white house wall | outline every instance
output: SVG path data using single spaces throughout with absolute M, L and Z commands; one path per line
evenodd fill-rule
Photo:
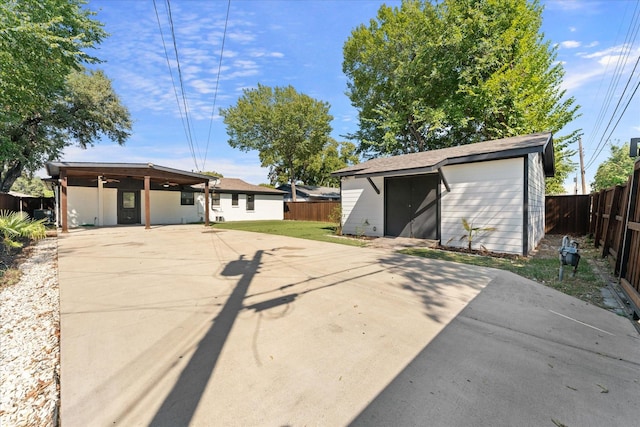
M 102 204 L 99 203 L 99 190 L 95 187 L 68 186 L 67 191 L 68 225 L 73 228 L 85 225 L 108 226 L 117 225 L 117 202 L 118 190 L 111 188 L 101 188 Z M 204 221 L 204 193 L 195 193 L 195 205 L 181 205 L 181 191 L 150 190 L 150 224 L 172 224 L 191 223 Z M 261 220 L 283 220 L 284 216 L 282 195 L 255 195 L 253 211 L 246 210 L 246 194 L 240 194 L 238 206 L 232 206 L 231 194 L 221 194 L 221 207 L 210 207 L 210 220 L 215 221 L 217 217 L 221 217 L 226 221 Z M 144 190 L 140 191 L 141 217 L 143 224 L 145 216 Z
M 210 219 L 215 222 L 217 217 L 225 221 L 267 220 L 283 220 L 284 216 L 283 199 L 283 195 L 272 195 L 256 194 L 254 198 L 254 210 L 247 210 L 247 199 L 246 194 L 238 194 L 238 206 L 232 206 L 232 195 L 223 193 L 220 196 L 220 205 L 212 207 L 210 211 Z M 198 203 L 202 206 L 204 202 L 204 194 L 198 196 Z
M 538 153 L 530 153 L 528 156 L 528 221 L 528 251 L 535 249 L 545 233 L 545 180 L 544 169 L 542 161 L 542 155 Z
M 200 222 L 205 218 L 202 209 L 197 210 L 197 202 L 193 205 L 181 205 L 181 191 L 172 191 L 150 190 L 150 224 L 182 224 Z M 143 223 L 145 216 L 144 190 L 140 190 L 141 214 L 141 219 Z
M 77 227 L 83 225 L 98 225 L 98 219 L 99 215 L 98 208 L 97 188 L 81 187 L 67 187 L 67 201 L 68 223 L 69 227 Z
M 464 217 L 473 227 L 492 228 L 496 231 L 479 232 L 473 240 L 473 248 L 485 247 L 489 251 L 522 254 L 523 237 L 524 159 L 519 158 L 446 166 L 442 170 L 451 191 L 447 192 L 445 186 L 441 184 L 441 244 L 456 247 L 467 247 L 467 240 L 461 237 L 467 235 L 461 221 Z
M 365 178 L 344 177 L 341 183 L 341 193 L 342 215 L 343 233 L 353 235 L 383 236 L 384 230 L 384 177 L 379 177 L 371 178 L 374 183 L 381 193 L 377 194 L 375 190 Z

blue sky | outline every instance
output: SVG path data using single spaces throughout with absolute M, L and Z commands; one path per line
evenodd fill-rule
M 152 0 L 89 0 L 88 7 L 98 12 L 97 19 L 103 22 L 110 35 L 94 54 L 105 61 L 100 66 L 112 80 L 116 91 L 130 111 L 134 121 L 133 134 L 123 148 L 106 140 L 89 149 L 68 148 L 62 159 L 66 161 L 149 162 L 180 169 L 215 171 L 256 184 L 267 182 L 267 169 L 261 168 L 257 153 L 245 153 L 231 148 L 218 110 L 235 104 L 243 89 L 256 87 L 258 83 L 269 86 L 293 86 L 297 91 L 331 104 L 333 137 L 340 141 L 357 127 L 357 114 L 346 95 L 346 78 L 342 72 L 342 49 L 353 28 L 374 18 L 383 2 L 362 0 L 231 0 L 221 71 L 217 77 L 228 1 L 172 0 L 171 12 L 191 125 L 195 157 L 191 153 L 185 131 L 182 99 L 178 105 Z M 545 6 L 543 28 L 546 39 L 559 46 L 558 59 L 563 62 L 566 73 L 563 88 L 581 104 L 582 116 L 567 127 L 563 134 L 577 128 L 583 128 L 586 161 L 593 160 L 586 174 L 590 180 L 601 161 L 608 157 L 609 150 L 606 146 L 597 157 L 612 128 L 604 132 L 640 52 L 640 41 L 637 37 L 640 15 L 633 22 L 634 11 L 640 13 L 638 0 L 614 0 L 592 1 L 547 0 L 541 2 Z M 609 139 L 624 142 L 640 135 L 640 93 L 639 89 Z M 180 89 L 165 0 L 155 0 L 178 94 Z M 629 84 L 628 93 L 640 82 L 640 64 Z M 627 93 L 613 118 L 613 126 L 630 97 Z M 635 26 L 635 41 L 627 35 L 632 21 Z M 617 66 L 619 57 L 628 57 L 625 67 Z M 216 83 L 218 87 L 215 108 L 213 104 Z M 614 92 L 607 96 L 612 79 Z M 400 5 L 395 1 L 387 1 L 388 6 Z M 566 186 L 573 187 L 573 176 Z

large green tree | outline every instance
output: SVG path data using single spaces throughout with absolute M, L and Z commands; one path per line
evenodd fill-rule
M 564 73 L 562 66 L 556 59 L 556 47 L 545 41 L 541 32 L 542 9 L 537 1 L 517 0 L 445 0 L 438 2 L 406 0 L 397 8 L 381 6 L 375 19 L 354 29 L 344 46 L 343 70 L 348 78 L 348 95 L 359 112 L 359 130 L 351 137 L 359 142 L 359 150 L 366 157 L 417 152 L 542 131 L 558 132 L 577 116 L 577 107 L 573 98 L 567 98 L 560 86 Z M 566 136 L 555 136 L 557 181 L 561 183 L 573 167 L 568 158 L 573 152 L 568 147 L 579 137 L 576 131 Z M 549 181 L 548 188 L 558 186 Z
M 356 146 L 350 142 L 339 142 L 331 137 L 328 143 L 323 150 L 311 158 L 304 166 L 299 173 L 299 180 L 307 185 L 322 186 L 340 186 L 340 178 L 330 176 L 332 172 L 358 163 L 359 159 Z
M 633 172 L 635 160 L 629 156 L 630 147 L 627 143 L 619 146 L 612 144 L 610 146 L 610 157 L 599 165 L 591 185 L 593 191 L 599 191 L 617 185 L 627 183 L 629 177 Z
M 122 144 L 129 135 L 131 125 L 129 113 L 122 105 L 111 87 L 111 83 L 102 72 L 84 71 L 85 64 L 99 63 L 98 59 L 86 53 L 92 48 L 96 47 L 106 35 L 100 22 L 92 18 L 96 14 L 83 6 L 87 3 L 81 0 L 22 0 L 0 2 L 0 191 L 8 191 L 24 170 L 31 172 L 41 167 L 44 162 L 58 158 L 64 147 L 74 144 L 85 147 L 99 141 L 100 137 L 105 136 Z
M 29 176 L 23 173 L 14 183 L 10 190 L 36 197 L 53 197 L 54 195 L 53 191 L 49 190 L 41 178 L 34 176 Z
M 258 150 L 261 165 L 287 177 L 287 181 L 292 185 L 292 191 L 295 199 L 295 184 L 299 179 L 299 173 L 327 144 L 331 130 L 330 122 L 333 118 L 329 113 L 329 104 L 297 92 L 292 86 L 273 88 L 259 84 L 257 88 L 244 90 L 236 105 L 220 111 L 227 129 L 229 146 L 245 151 Z

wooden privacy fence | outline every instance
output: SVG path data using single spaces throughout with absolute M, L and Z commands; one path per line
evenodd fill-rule
M 0 210 L 19 211 L 19 202 L 18 198 L 6 193 L 0 193 Z
M 619 276 L 622 288 L 635 306 L 637 315 L 640 307 L 640 165 L 640 160 L 635 162 L 634 171 L 625 185 L 620 185 L 591 194 L 591 222 L 590 231 L 594 236 L 595 246 L 602 249 L 602 257 L 611 256 L 614 261 L 615 271 Z
M 578 236 L 589 234 L 590 204 L 590 195 L 563 195 L 561 196 L 546 196 L 545 201 L 545 234 L 570 234 Z
M 304 201 L 302 202 L 284 202 L 284 220 L 295 220 L 318 221 L 328 222 L 330 221 L 329 217 L 334 209 L 340 206 L 340 201 Z

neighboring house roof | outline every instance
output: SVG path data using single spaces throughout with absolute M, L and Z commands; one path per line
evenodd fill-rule
M 210 191 L 218 193 L 234 193 L 265 194 L 282 195 L 284 192 L 273 188 L 250 184 L 240 179 L 234 178 L 212 178 L 214 184 L 210 186 Z M 203 189 L 203 184 L 201 184 L 192 186 L 195 188 Z
M 151 163 L 114 163 L 92 162 L 50 162 L 46 164 L 47 173 L 53 177 L 59 177 L 62 170 L 69 176 L 84 177 L 94 177 L 97 175 L 105 175 L 109 177 L 129 177 L 142 178 L 149 175 L 153 181 L 160 182 L 167 180 L 180 184 L 187 185 L 208 182 L 212 177 L 202 174 L 175 169 L 158 165 Z
M 296 185 L 296 195 L 301 197 L 305 197 L 325 199 L 340 199 L 340 188 L 318 186 L 300 185 Z M 291 184 L 283 184 L 277 187 L 278 189 L 291 194 Z
M 408 175 L 432 172 L 446 165 L 459 164 L 518 157 L 537 152 L 543 153 L 545 176 L 554 176 L 555 172 L 553 144 L 551 132 L 546 132 L 481 142 L 436 150 L 388 157 L 377 158 L 333 172 L 332 176 L 353 176 L 368 177 L 382 175 Z

